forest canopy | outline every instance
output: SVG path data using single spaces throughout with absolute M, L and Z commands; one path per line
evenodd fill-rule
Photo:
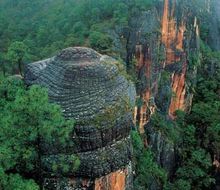
M 50 103 L 47 90 L 37 85 L 29 87 L 25 85 L 23 81 L 24 69 L 26 64 L 53 56 L 62 49 L 72 46 L 83 46 L 90 47 L 101 53 L 106 54 L 118 59 L 126 65 L 128 71 L 138 86 L 145 82 L 145 77 L 142 82 L 136 78 L 136 60 L 132 57 L 132 63 L 127 63 L 127 55 L 123 57 L 123 51 L 116 38 L 115 30 L 125 34 L 119 36 L 126 48 L 129 44 L 126 40 L 132 30 L 131 23 L 132 18 L 137 17 L 143 12 L 147 12 L 158 5 L 159 0 L 33 0 L 0 0 L 0 145 L 0 189 L 7 190 L 40 190 L 41 178 L 39 174 L 41 150 L 40 141 L 48 142 L 56 140 L 65 146 L 68 142 L 69 137 L 74 128 L 74 121 L 64 119 L 60 106 Z M 156 184 L 160 189 L 169 190 L 201 190 L 214 189 L 216 184 L 219 185 L 220 168 L 219 170 L 220 149 L 220 52 L 211 48 L 209 43 L 211 23 L 209 19 L 213 16 L 203 0 L 184 1 L 183 7 L 188 7 L 187 11 L 192 9 L 198 20 L 200 32 L 199 41 L 199 52 L 195 55 L 187 55 L 193 59 L 187 61 L 191 67 L 196 67 L 195 85 L 187 86 L 193 93 L 192 106 L 188 113 L 177 110 L 175 120 L 172 120 L 160 110 L 156 110 L 151 119 L 152 130 L 156 131 L 167 141 L 174 144 L 176 162 L 172 175 L 169 175 L 164 166 L 160 165 L 152 148 L 147 147 L 145 140 L 148 134 L 139 134 L 137 125 L 132 127 L 131 138 L 134 150 L 132 159 L 134 170 L 134 190 L 141 190 L 148 189 Z M 164 85 L 165 92 L 168 88 L 166 82 L 171 80 L 168 71 L 170 67 L 159 76 L 163 79 L 159 86 Z M 74 154 L 73 159 L 75 170 L 80 164 L 80 160 Z M 139 97 L 137 107 L 141 107 L 145 103 Z M 157 67 L 153 68 L 156 76 L 156 70 L 162 69 Z M 170 96 L 175 97 L 175 93 L 170 92 Z M 158 27 L 156 35 L 161 34 Z M 190 31 L 186 31 L 187 35 L 192 35 Z M 160 51 L 156 57 L 160 60 Z M 163 97 L 162 103 L 168 100 Z M 60 167 L 66 169 L 66 164 Z M 146 38 L 152 35 L 147 33 Z M 191 53 L 191 49 L 187 52 Z

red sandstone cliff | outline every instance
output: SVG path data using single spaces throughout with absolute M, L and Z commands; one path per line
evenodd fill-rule
M 175 0 L 164 0 L 163 4 L 160 9 L 157 9 L 157 14 L 161 15 L 159 19 L 160 30 L 160 34 L 153 39 L 155 44 L 151 45 L 151 39 L 146 39 L 146 42 L 136 45 L 136 55 L 137 65 L 136 70 L 139 80 L 145 80 L 145 83 L 138 92 L 138 97 L 142 98 L 142 106 L 136 107 L 134 116 L 136 124 L 139 126 L 140 133 L 144 133 L 144 126 L 148 121 L 151 115 L 157 108 L 161 111 L 159 103 L 154 104 L 160 97 L 165 95 L 161 92 L 165 86 L 159 89 L 159 83 L 164 81 L 162 80 L 168 80 L 167 84 L 170 88 L 170 96 L 165 100 L 168 105 L 162 105 L 168 108 L 164 112 L 170 116 L 170 118 L 175 119 L 175 110 L 180 110 L 187 111 L 190 107 L 192 96 L 187 86 L 187 82 L 192 82 L 187 80 L 187 72 L 191 73 L 195 71 L 188 71 L 189 55 L 189 48 L 185 44 L 193 43 L 194 49 L 195 52 L 198 40 L 199 31 L 196 17 L 189 17 L 189 12 L 180 8 L 181 5 Z M 168 74 L 168 79 L 162 78 L 160 74 L 164 72 Z M 158 49 L 159 53 L 157 54 L 154 53 L 155 49 Z M 154 29 L 150 32 L 156 32 L 157 29 Z M 162 55 L 162 59 L 157 58 Z

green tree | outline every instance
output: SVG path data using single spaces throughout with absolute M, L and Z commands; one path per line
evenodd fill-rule
M 22 74 L 22 66 L 24 62 L 24 59 L 27 58 L 28 54 L 27 53 L 28 49 L 26 45 L 22 42 L 16 41 L 12 43 L 11 44 L 8 49 L 7 55 L 8 61 L 12 62 L 13 63 L 18 65 L 19 73 L 21 76 Z
M 180 186 L 184 187 L 182 188 L 187 190 L 196 189 L 206 189 L 210 187 L 210 186 L 214 181 L 209 172 L 209 170 L 211 167 L 211 158 L 209 154 L 203 149 L 199 148 L 195 149 L 192 151 L 186 151 L 188 152 L 187 157 L 184 161 L 183 159 L 181 165 L 177 170 L 176 175 L 176 181 L 174 182 L 174 186 L 176 190 L 178 189 L 181 190 L 178 186 L 181 184 L 185 184 Z
M 0 53 L 0 67 L 2 71 L 2 73 L 5 77 L 6 71 L 5 59 L 5 55 L 2 53 Z
M 140 136 L 137 131 L 132 131 L 131 135 L 132 139 L 132 143 L 134 150 L 134 161 L 136 168 L 135 172 L 136 172 L 134 180 L 134 186 L 135 190 L 142 190 L 147 189 L 154 183 L 161 187 L 165 187 L 167 179 L 167 175 L 165 171 L 154 161 L 154 157 L 153 154 L 150 149 L 146 149 L 143 144 L 143 142 Z
M 100 32 L 95 31 L 91 32 L 91 33 L 89 37 L 91 47 L 102 52 L 104 52 L 111 48 L 112 44 L 112 42 L 111 38 L 107 35 Z
M 1 78 L 0 83 L 0 145 L 0 189 L 14 190 L 15 189 L 21 189 L 25 187 L 24 189 L 38 189 L 33 180 L 28 180 L 23 176 L 30 176 L 37 180 L 40 180 L 41 148 L 42 143 L 50 143 L 54 141 L 59 143 L 64 146 L 66 145 L 69 138 L 69 134 L 73 131 L 74 122 L 70 120 L 66 121 L 63 117 L 59 106 L 48 102 L 48 96 L 46 90 L 38 86 L 32 86 L 28 90 L 24 85 L 22 81 L 14 77 L 10 77 L 8 78 Z M 79 163 L 78 159 L 74 159 L 77 166 Z
M 35 181 L 30 179 L 28 180 L 23 178 L 18 174 L 5 174 L 5 173 L 1 167 L 0 169 L 0 188 L 6 190 L 39 190 L 39 186 L 34 182 Z

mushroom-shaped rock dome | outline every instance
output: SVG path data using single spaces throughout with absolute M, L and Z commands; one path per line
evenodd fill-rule
M 59 54 L 51 58 L 26 65 L 25 78 L 26 85 L 38 84 L 48 89 L 49 98 L 51 102 L 59 104 L 63 111 L 65 118 L 70 118 L 76 120 L 76 124 L 74 131 L 73 139 L 75 146 L 64 148 L 57 145 L 43 145 L 44 155 L 42 159 L 42 166 L 45 173 L 50 172 L 51 160 L 56 160 L 60 153 L 64 153 L 68 156 L 72 153 L 76 153 L 79 155 L 81 162 L 79 170 L 75 173 L 69 172 L 69 175 L 77 175 L 87 177 L 99 177 L 121 168 L 129 163 L 131 155 L 129 134 L 132 123 L 132 108 L 135 102 L 135 89 L 133 84 L 129 81 L 121 63 L 108 56 L 100 54 L 90 48 L 78 47 L 71 47 L 61 51 Z
M 117 104 L 122 100 L 126 100 L 133 104 L 135 91 L 133 86 L 128 82 L 118 67 L 119 63 L 115 60 L 108 56 L 102 55 L 91 49 L 87 48 L 77 47 L 75 48 L 71 47 L 63 50 L 56 56 L 49 59 L 27 65 L 25 80 L 27 84 L 39 84 L 48 88 L 50 100 L 61 105 L 64 114 L 66 118 L 73 118 L 76 120 L 88 120 L 94 118 L 97 114 L 102 113 L 108 108 Z

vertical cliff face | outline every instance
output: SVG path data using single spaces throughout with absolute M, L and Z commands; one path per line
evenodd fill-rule
M 150 56 L 149 58 L 150 53 L 147 51 L 151 51 L 150 50 L 147 46 L 144 50 L 142 45 L 137 45 L 136 48 L 136 55 L 137 63 L 136 72 L 140 75 L 138 76 L 142 75 L 141 70 L 144 69 L 144 76 L 146 80 L 146 87 L 143 92 L 141 92 L 139 96 L 136 98 L 139 98 L 141 100 L 142 104 L 140 107 L 136 107 L 135 110 L 135 123 L 138 123 L 139 127 L 139 131 L 142 133 L 144 133 L 144 127 L 149 119 L 151 113 L 149 113 L 150 108 L 149 101 L 151 96 L 150 83 L 149 84 L 151 73 L 151 64 L 152 64 Z M 145 55 L 148 55 L 148 57 L 145 57 Z M 145 50 L 145 54 L 143 53 Z
M 184 73 L 178 74 L 173 74 L 172 77 L 172 93 L 175 95 L 172 95 L 172 96 L 169 108 L 169 115 L 173 120 L 175 117 L 175 111 L 177 110 L 181 110 L 185 111 L 185 104 L 186 86 L 185 87 L 186 80 L 185 82 L 186 78 L 185 77 L 186 73 L 182 72 Z
M 140 20 L 143 21 L 139 25 L 135 26 L 133 31 L 131 31 L 130 49 L 127 53 L 132 52 L 132 49 L 135 49 L 133 54 L 132 59 L 136 59 L 136 73 L 138 81 L 137 86 L 137 100 L 138 104 L 135 109 L 135 122 L 138 127 L 139 125 L 139 131 L 144 134 L 144 127 L 147 123 L 150 117 L 154 112 L 156 108 L 154 98 L 156 94 L 158 89 L 158 85 L 159 73 L 161 69 L 162 64 L 159 55 L 160 53 L 163 54 L 163 52 L 159 52 L 162 48 L 159 40 L 160 36 L 157 29 L 161 26 L 157 19 L 157 13 L 156 9 L 151 9 L 153 10 L 147 12 L 142 15 Z M 136 23 L 136 20 L 134 19 L 133 23 Z
M 135 50 L 134 55 L 137 61 L 136 70 L 138 78 L 137 90 L 138 96 L 141 100 L 141 104 L 136 107 L 135 116 L 135 121 L 138 126 L 141 133 L 144 133 L 144 126 L 149 120 L 151 115 L 156 109 L 168 115 L 171 119 L 175 119 L 175 111 L 180 110 L 187 111 L 190 107 L 192 96 L 190 90 L 190 86 L 193 86 L 192 76 L 188 77 L 190 75 L 196 72 L 196 67 L 191 65 L 191 55 L 198 53 L 198 38 L 199 34 L 197 20 L 184 6 L 183 1 L 165 0 L 157 5 L 155 8 L 145 13 L 140 17 L 141 23 L 135 26 L 136 28 L 136 34 L 132 30 L 130 36 L 133 38 L 130 43 L 131 44 L 130 53 L 135 45 Z
M 141 134 L 146 133 L 148 144 L 156 154 L 156 158 L 159 164 L 165 168 L 171 175 L 175 162 L 175 144 L 171 142 L 159 132 L 153 129 L 151 122 L 151 115 L 156 111 L 163 115 L 168 120 L 172 122 L 175 118 L 175 112 L 178 110 L 189 111 L 190 109 L 193 95 L 192 90 L 195 84 L 197 68 L 197 61 L 199 50 L 199 29 L 196 16 L 193 11 L 189 8 L 188 1 L 180 0 L 164 0 L 162 1 L 157 1 L 151 9 L 145 12 L 140 13 L 134 17 L 130 18 L 129 23 L 129 28 L 122 35 L 126 37 L 126 44 L 122 40 L 121 45 L 127 52 L 126 60 L 129 65 L 135 63 L 135 70 L 137 78 L 136 91 L 137 91 L 136 104 L 134 115 L 134 120 Z
M 176 2 L 174 1 L 170 6 L 170 2 L 169 0 L 165 0 L 164 2 L 163 15 L 161 21 L 161 33 L 162 37 L 161 41 L 164 45 L 166 49 L 166 55 L 165 64 L 167 65 L 181 60 L 180 54 L 178 55 L 175 53 L 178 51 L 183 52 L 183 47 L 184 33 L 186 29 L 186 28 L 185 24 L 183 20 L 180 21 L 180 25 L 178 27 L 177 24 L 176 18 L 177 19 L 174 14 L 175 14 Z M 169 7 L 172 6 L 172 8 Z
M 63 147 L 54 140 L 50 144 L 41 142 L 41 174 L 44 182 L 43 185 L 45 189 L 73 189 L 120 190 L 125 190 L 130 188 L 131 180 L 131 169 L 130 164 L 132 155 L 130 137 L 130 129 L 133 124 L 132 117 L 135 98 L 135 89 L 131 82 L 128 81 L 125 73 L 117 61 L 107 56 L 104 56 L 91 49 L 78 47 L 64 49 L 56 56 L 46 60 L 30 64 L 26 67 L 25 80 L 27 85 L 38 84 L 47 88 L 50 101 L 60 105 L 66 118 L 71 118 L 76 121 L 76 125 L 72 135 L 67 146 Z M 80 160 L 80 167 L 75 171 L 72 164 L 72 156 L 76 153 Z M 68 169 L 62 170 L 61 164 L 67 165 Z M 54 169 L 55 165 L 57 169 Z
M 186 93 L 185 84 L 185 77 L 187 64 L 186 59 L 186 55 L 184 52 L 184 46 L 183 48 L 184 40 L 184 32 L 186 31 L 186 27 L 184 18 L 181 18 L 179 25 L 180 26 L 177 26 L 177 22 L 174 13 L 175 13 L 175 9 L 176 3 L 174 0 L 172 3 L 172 7 L 170 11 L 170 9 L 169 0 L 165 0 L 164 3 L 164 7 L 162 20 L 161 24 L 162 42 L 164 44 L 166 53 L 165 66 L 165 67 L 170 64 L 174 64 L 179 61 L 182 62 L 182 68 L 180 72 L 181 73 L 176 74 L 175 70 L 171 77 L 171 85 L 172 93 L 175 95 L 172 95 L 168 113 L 170 117 L 174 118 L 174 114 L 176 110 L 180 109 L 181 110 L 185 110 L 184 102 L 185 100 L 185 91 Z

